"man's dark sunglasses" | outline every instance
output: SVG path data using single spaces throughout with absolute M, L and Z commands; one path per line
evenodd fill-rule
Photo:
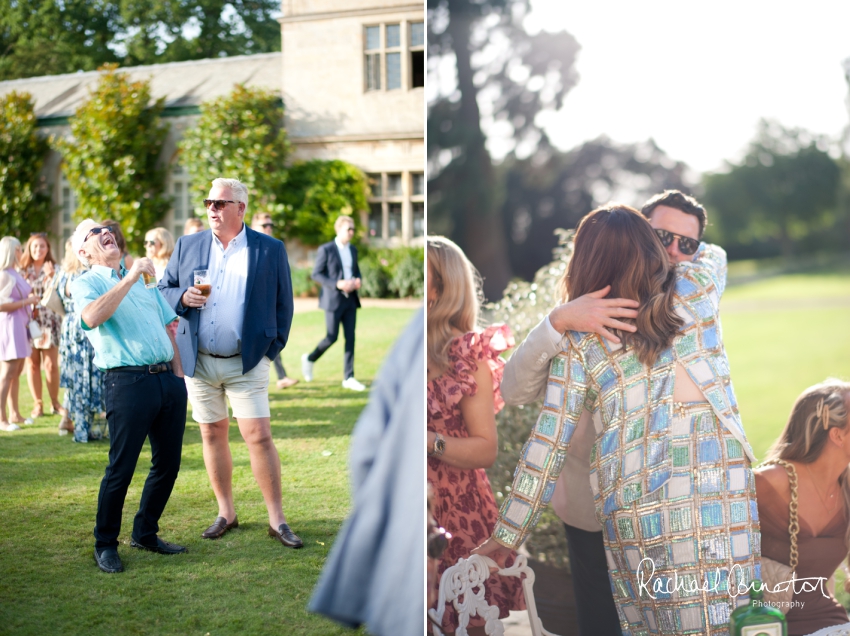
M 427 543 L 427 553 L 429 558 L 436 559 L 441 558 L 448 545 L 448 540 L 452 538 L 452 535 L 442 527 L 438 527 L 428 536 Z
M 106 225 L 101 227 L 96 227 L 90 230 L 85 237 L 83 243 L 85 243 L 92 234 L 97 235 L 103 232 L 107 232 L 111 234 L 114 234 L 112 229 Z
M 265 223 L 260 225 L 263 228 L 273 228 L 275 227 L 273 223 Z
M 671 245 L 675 237 L 678 241 L 679 251 L 683 254 L 689 256 L 695 254 L 701 244 L 699 240 L 672 233 L 666 230 L 660 229 L 655 229 L 655 232 L 659 238 L 662 244 L 665 248 Z
M 227 200 L 222 200 L 204 199 L 204 207 L 208 209 L 212 203 L 217 211 L 219 211 L 224 209 L 228 203 L 238 203 L 237 201 Z

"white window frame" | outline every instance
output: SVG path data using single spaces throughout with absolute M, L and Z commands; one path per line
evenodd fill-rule
M 411 57 L 412 52 L 425 50 L 423 33 L 423 45 L 411 47 L 410 42 L 410 36 L 411 24 L 421 22 L 424 26 L 424 21 L 420 19 L 413 20 L 401 19 L 402 20 L 373 23 L 369 22 L 361 24 L 362 50 L 362 85 L 364 93 L 380 93 L 415 90 L 412 86 Z M 400 83 L 398 88 L 388 88 L 388 74 L 387 53 L 400 53 Z M 367 59 L 368 55 L 377 55 L 380 67 L 380 86 L 376 88 L 369 88 L 367 73 Z M 400 33 L 400 43 L 399 47 L 388 48 L 386 38 L 387 27 L 399 25 Z M 366 30 L 371 27 L 379 27 L 379 49 L 368 49 Z

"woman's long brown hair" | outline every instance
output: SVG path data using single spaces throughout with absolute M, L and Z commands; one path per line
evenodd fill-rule
M 670 346 L 682 322 L 673 309 L 673 295 L 675 287 L 675 274 L 664 248 L 646 218 L 634 209 L 624 205 L 611 204 L 591 212 L 582 219 L 576 232 L 574 252 L 562 283 L 562 290 L 565 298 L 573 299 L 611 285 L 608 297 L 633 299 L 640 303 L 637 319 L 619 319 L 636 325 L 637 333 L 617 332 L 624 345 L 633 347 L 641 363 L 651 366 L 661 352 Z
M 57 263 L 52 253 L 52 249 L 46 233 L 34 233 L 28 239 L 23 250 L 21 261 L 21 267 L 24 271 L 31 266 L 34 262 L 30 251 L 31 245 L 35 240 L 41 239 L 47 244 L 47 253 L 44 259 L 44 263 L 49 262 L 55 264 Z
M 780 436 L 767 453 L 766 461 L 781 459 L 807 464 L 812 463 L 818 459 L 829 441 L 829 429 L 836 428 L 846 431 L 850 420 L 850 382 L 829 378 L 823 382 L 808 388 L 799 396 L 793 406 L 788 420 Z M 844 498 L 845 518 L 850 519 L 850 466 L 840 476 L 838 481 Z M 850 522 L 845 530 L 845 542 L 850 546 Z M 850 577 L 844 583 L 845 590 L 850 592 Z

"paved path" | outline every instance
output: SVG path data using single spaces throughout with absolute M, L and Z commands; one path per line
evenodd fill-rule
M 375 307 L 405 309 L 417 309 L 422 306 L 422 299 L 383 299 L 361 298 L 361 305 L 364 307 Z M 318 298 L 294 298 L 294 313 L 300 313 L 314 311 L 319 311 L 318 302 Z

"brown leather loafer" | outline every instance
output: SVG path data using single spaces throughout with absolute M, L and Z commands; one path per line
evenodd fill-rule
M 202 538 L 209 539 L 218 539 L 231 529 L 238 527 L 238 517 L 235 516 L 232 523 L 228 524 L 224 517 L 220 516 L 216 518 L 215 522 L 202 533 Z
M 287 523 L 281 523 L 277 531 L 269 525 L 268 531 L 268 535 L 280 541 L 284 546 L 296 549 L 303 547 L 303 542 L 290 528 Z

